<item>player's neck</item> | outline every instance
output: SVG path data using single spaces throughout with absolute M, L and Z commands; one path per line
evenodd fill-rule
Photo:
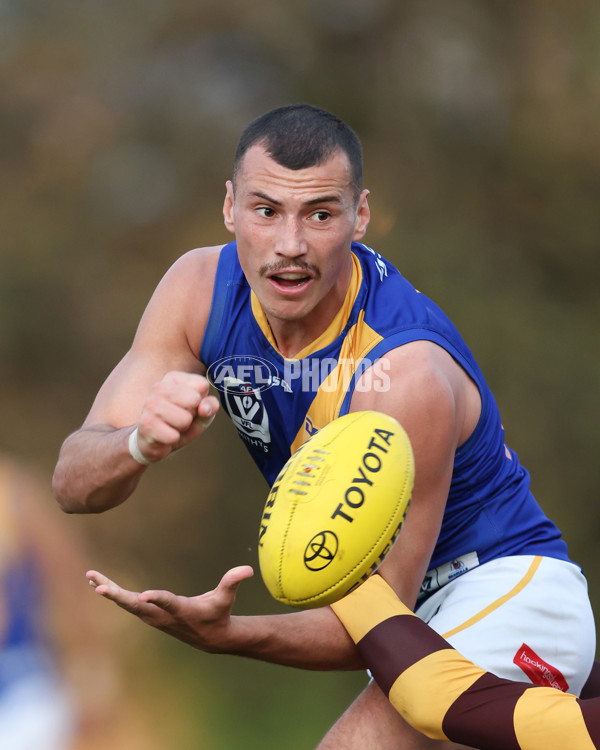
M 303 310 L 290 306 L 286 309 L 264 308 L 256 296 L 252 294 L 252 312 L 263 332 L 272 345 L 287 359 L 301 359 L 326 347 L 339 336 L 348 321 L 362 281 L 362 273 L 358 259 L 351 255 L 352 260 L 347 273 L 340 274 L 335 283 L 313 308 Z
M 267 319 L 278 350 L 285 357 L 289 359 L 296 358 L 304 350 L 309 348 L 327 329 L 334 319 L 339 307 L 326 315 L 318 315 L 315 320 L 311 320 L 312 314 L 299 320 L 281 320 L 268 315 Z
M 281 317 L 271 314 L 265 316 L 277 349 L 286 358 L 301 358 L 324 347 L 339 335 L 346 324 L 357 290 L 351 284 L 352 268 L 347 276 L 340 280 L 320 302 L 312 310 L 298 318 Z

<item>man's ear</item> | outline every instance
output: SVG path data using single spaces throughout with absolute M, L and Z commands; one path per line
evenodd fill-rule
M 235 234 L 234 215 L 234 192 L 232 183 L 229 179 L 226 183 L 226 194 L 223 207 L 224 224 L 228 231 Z
M 370 210 L 368 202 L 369 191 L 365 189 L 362 191 L 358 202 L 354 236 L 353 237 L 353 241 L 360 241 L 365 235 L 370 219 Z

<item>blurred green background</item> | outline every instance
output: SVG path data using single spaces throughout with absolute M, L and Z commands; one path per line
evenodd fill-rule
M 49 481 L 62 438 L 80 425 L 101 382 L 128 347 L 148 297 L 171 262 L 192 247 L 228 241 L 220 212 L 239 131 L 254 117 L 275 106 L 304 100 L 331 110 L 350 123 L 362 138 L 373 219 L 366 241 L 397 264 L 402 273 L 449 312 L 476 355 L 501 407 L 508 442 L 532 473 L 534 494 L 563 530 L 574 557 L 588 573 L 594 607 L 600 613 L 599 394 L 600 5 L 588 2 L 551 3 L 363 0 L 187 2 L 183 0 L 67 1 L 0 0 L 0 400 L 3 427 L 0 448 L 31 462 Z M 202 441 L 150 471 L 129 503 L 100 517 L 64 517 L 70 531 L 89 540 L 88 563 L 134 589 L 163 587 L 188 595 L 211 589 L 228 566 L 256 562 L 256 531 L 266 489 L 231 426 L 221 417 Z M 131 686 L 165 749 L 311 748 L 365 681 L 360 674 L 314 674 L 199 653 L 135 622 L 123 628 L 121 647 Z M 240 588 L 237 613 L 279 612 L 256 578 Z

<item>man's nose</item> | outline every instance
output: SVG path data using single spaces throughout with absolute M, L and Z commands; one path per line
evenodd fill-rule
M 306 254 L 308 248 L 301 223 L 298 219 L 291 217 L 282 222 L 279 235 L 277 239 L 275 250 L 277 254 L 287 257 L 298 257 Z

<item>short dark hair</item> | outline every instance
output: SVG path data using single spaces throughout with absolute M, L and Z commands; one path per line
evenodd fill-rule
M 362 147 L 358 136 L 347 124 L 331 113 L 308 104 L 293 104 L 269 111 L 249 124 L 242 133 L 234 157 L 233 177 L 234 187 L 242 159 L 249 148 L 257 144 L 263 145 L 270 156 L 280 165 L 293 170 L 298 170 L 321 164 L 339 150 L 343 151 L 347 156 L 350 164 L 352 176 L 352 186 L 357 200 L 362 188 Z

